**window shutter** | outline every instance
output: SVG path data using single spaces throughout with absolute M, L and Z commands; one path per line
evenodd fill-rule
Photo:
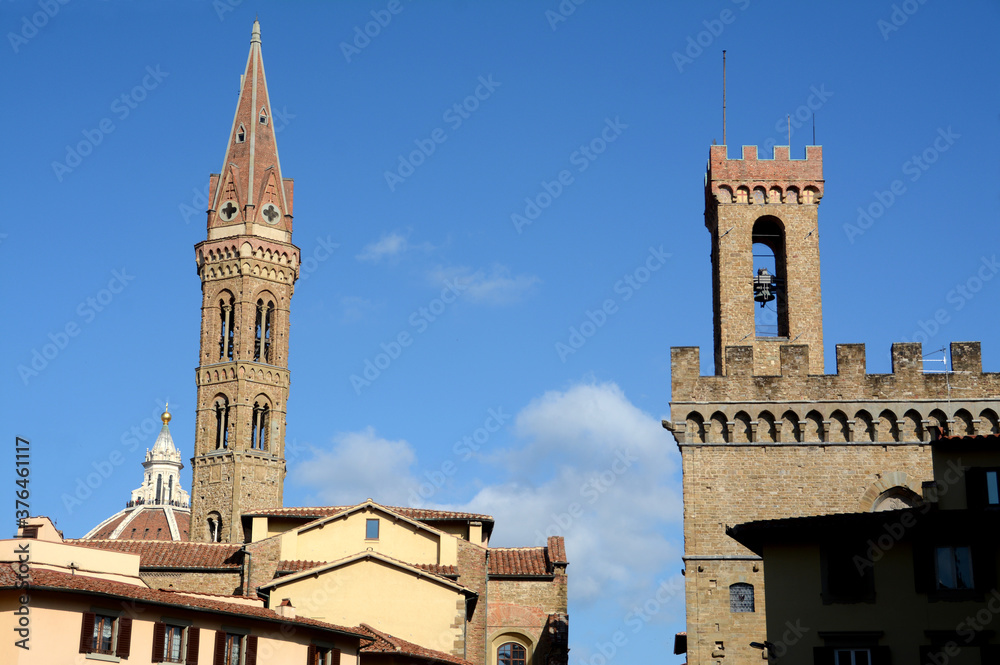
M 972 545 L 971 550 L 973 581 L 974 588 L 979 591 L 986 592 L 996 588 L 997 583 L 996 574 L 996 549 L 982 542 Z
M 834 665 L 835 659 L 834 649 L 829 647 L 814 647 L 814 665 Z
M 215 647 L 214 652 L 214 665 L 224 665 L 225 661 L 226 641 L 226 634 L 222 631 L 216 631 Z
M 935 584 L 934 563 L 933 559 L 934 551 L 928 542 L 914 542 L 913 547 L 913 560 L 915 589 L 917 593 L 929 593 L 935 590 L 936 586 Z
M 316 649 L 316 645 L 309 645 L 307 649 L 307 665 L 315 665 Z
M 256 665 L 257 656 L 258 636 L 251 635 L 247 637 L 246 648 L 246 654 L 245 665 Z
M 132 617 L 121 617 L 117 620 L 118 626 L 118 633 L 115 651 L 116 656 L 123 659 L 128 659 L 130 655 L 130 647 L 132 628 Z
M 341 659 L 341 649 L 333 649 L 331 653 L 331 665 L 340 665 Z
M 82 624 L 79 653 L 90 653 L 93 649 L 93 636 L 96 614 L 92 612 L 84 612 L 82 618 Z
M 988 500 L 986 481 L 986 468 L 969 468 L 965 473 L 967 508 L 972 509 L 986 507 Z
M 153 628 L 152 655 L 152 662 L 159 662 L 163 660 L 165 643 L 165 624 L 161 622 L 155 622 Z
M 186 665 L 197 665 L 198 661 L 198 655 L 200 643 L 200 629 L 197 627 L 188 627 L 187 632 Z
M 871 661 L 872 665 L 891 665 L 892 661 L 890 648 L 887 646 L 875 646 L 871 648 Z

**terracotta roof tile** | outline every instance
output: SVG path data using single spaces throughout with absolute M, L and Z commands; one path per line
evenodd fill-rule
M 411 519 L 419 521 L 448 520 L 463 520 L 494 521 L 493 516 L 473 513 L 390 506 L 383 507 Z M 322 506 L 320 507 L 287 507 L 249 513 L 244 516 L 290 517 L 317 518 L 330 516 L 356 506 Z
M 494 576 L 548 576 L 552 574 L 549 566 L 545 547 L 530 547 L 528 548 L 490 548 L 489 553 L 489 575 Z
M 30 587 L 34 589 L 48 589 L 69 590 L 135 600 L 149 603 L 162 604 L 286 623 L 298 624 L 366 638 L 366 634 L 354 628 L 348 628 L 304 617 L 284 618 L 272 610 L 254 606 L 227 602 L 210 597 L 196 597 L 81 575 L 73 575 L 56 571 L 34 568 L 30 574 Z M 0 588 L 16 588 L 17 577 L 11 565 L 2 565 L 0 569 Z
M 565 547 L 564 538 L 561 536 L 552 536 L 548 538 L 547 545 L 548 553 L 550 560 L 554 563 L 568 563 Z
M 90 537 L 93 539 L 108 539 L 121 523 L 128 516 L 128 512 L 122 512 L 113 517 L 110 521 L 105 524 L 96 532 Z
M 130 519 L 116 539 L 131 540 L 172 540 L 167 516 L 163 506 L 143 505 L 132 508 L 127 508 L 110 518 L 86 536 L 88 540 L 110 539 L 114 533 L 123 522 Z M 171 513 L 177 525 L 180 540 L 185 541 L 189 539 L 190 519 L 190 512 L 186 509 L 170 508 Z
M 322 561 L 294 560 L 279 560 L 276 570 L 276 573 L 290 574 L 299 572 L 320 566 L 326 565 L 330 562 Z
M 314 568 L 327 565 L 332 562 L 322 561 L 294 560 L 282 560 L 278 562 L 276 573 L 287 574 L 295 573 Z M 422 563 L 408 563 L 414 567 L 440 576 L 449 577 L 457 577 L 459 574 L 457 566 L 451 565 L 446 565 Z
M 242 546 L 231 544 L 197 543 L 180 541 L 130 540 L 80 540 L 65 540 L 69 544 L 135 554 L 140 555 L 140 568 L 199 568 L 232 569 L 241 567 L 241 560 L 237 554 Z
M 438 662 L 451 663 L 458 665 L 471 665 L 470 661 L 452 655 L 426 648 L 380 631 L 367 624 L 362 623 L 357 629 L 374 641 L 362 647 L 361 653 L 394 653 Z

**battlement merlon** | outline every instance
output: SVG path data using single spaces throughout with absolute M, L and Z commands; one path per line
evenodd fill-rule
M 822 198 L 824 187 L 822 164 L 822 146 L 805 146 L 805 159 L 790 159 L 788 146 L 774 146 L 772 159 L 758 158 L 757 146 L 742 146 L 742 159 L 729 159 L 726 145 L 712 145 L 706 176 L 706 188 L 722 203 L 730 203 L 729 196 L 734 193 L 742 186 L 752 190 L 756 187 L 762 187 L 769 192 L 773 188 L 779 188 L 785 195 L 789 187 L 797 188 L 797 192 L 814 191 L 816 204 Z M 751 196 L 747 203 L 754 202 Z M 790 202 L 786 196 L 784 202 Z
M 898 343 L 892 345 L 892 374 L 866 374 L 865 344 L 842 344 L 836 346 L 837 372 L 833 374 L 808 374 L 809 346 L 786 344 L 780 345 L 780 375 L 754 376 L 752 346 L 726 346 L 726 375 L 700 375 L 700 349 L 696 347 L 675 347 L 671 348 L 672 407 L 687 404 L 842 402 L 858 403 L 924 401 L 990 401 L 1000 404 L 1000 373 L 983 373 L 980 342 L 954 342 L 950 344 L 951 372 L 924 371 L 921 343 Z M 675 419 L 684 417 L 684 413 L 673 413 Z

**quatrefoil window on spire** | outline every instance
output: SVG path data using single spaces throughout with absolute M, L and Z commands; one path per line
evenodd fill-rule
M 220 213 L 224 221 L 231 221 L 235 216 L 238 211 L 238 208 L 233 201 L 226 201 L 222 207 Z
M 262 208 L 262 214 L 270 225 L 276 224 L 281 215 L 280 209 L 272 203 L 269 203 Z

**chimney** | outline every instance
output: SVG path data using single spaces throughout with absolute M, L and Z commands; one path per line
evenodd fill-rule
M 289 598 L 284 598 L 276 609 L 275 611 L 284 618 L 290 619 L 295 618 L 296 614 L 295 608 L 292 606 Z

